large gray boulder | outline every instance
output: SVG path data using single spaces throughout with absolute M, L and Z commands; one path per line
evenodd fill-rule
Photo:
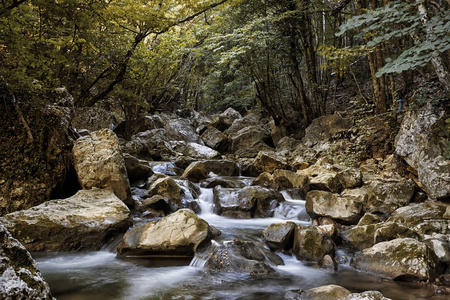
M 196 132 L 190 121 L 186 119 L 178 118 L 173 119 L 169 119 L 164 122 L 166 122 L 164 127 L 167 137 L 171 141 L 177 141 L 192 142 L 203 145 L 203 142 L 200 137 Z
M 202 133 L 201 137 L 205 145 L 222 153 L 226 151 L 229 145 L 229 142 L 227 136 L 219 130 L 213 127 L 210 126 Z
M 271 224 L 264 230 L 262 235 L 264 240 L 272 251 L 279 251 L 288 250 L 293 247 L 294 235 L 296 224 L 293 222 L 285 222 L 283 223 L 275 223 Z
M 35 300 L 53 300 L 49 287 L 43 278 L 36 263 L 27 250 L 15 239 L 11 235 L 4 226 L 0 222 L 0 298 L 4 300 L 26 299 Z
M 310 179 L 310 185 L 311 189 L 329 191 L 335 193 L 340 193 L 344 189 L 350 189 L 359 187 L 363 184 L 361 171 L 354 168 L 348 168 L 337 165 L 333 165 L 320 161 L 315 164 L 305 169 L 297 171 L 297 173 L 308 176 Z
M 169 255 L 178 256 L 193 256 L 196 250 L 202 243 L 207 242 L 220 233 L 214 229 L 204 220 L 200 218 L 190 209 L 181 209 L 161 219 L 130 230 L 124 236 L 117 248 L 118 255 L 123 256 L 165 256 Z
M 351 294 L 351 292 L 345 288 L 337 285 L 325 285 L 327 286 L 322 286 L 310 289 L 304 291 L 294 292 L 289 293 L 291 296 L 291 298 L 285 297 L 285 299 L 291 299 L 314 300 L 318 299 L 323 300 L 340 300 L 347 296 Z
M 250 111 L 245 116 L 241 118 L 235 119 L 230 127 L 223 132 L 228 136 L 233 135 L 234 135 L 241 130 L 247 127 L 254 126 L 261 126 L 261 120 L 262 116 L 261 114 L 256 112 Z
M 102 190 L 94 188 L 90 190 L 81 190 L 75 195 L 69 198 L 60 200 L 52 200 L 26 210 L 19 211 L 3 216 L 0 220 L 11 233 L 30 251 L 40 251 L 44 250 L 55 251 L 98 250 L 103 246 L 111 241 L 118 235 L 126 231 L 130 225 L 130 212 L 126 205 L 116 196 L 112 190 Z
M 317 227 L 313 226 L 309 226 L 297 225 L 295 229 L 293 252 L 297 259 L 301 260 L 319 262 L 323 260 L 326 255 L 335 256 L 336 247 L 330 236 L 328 235 Z
M 191 163 L 185 170 L 182 176 L 192 181 L 197 182 L 201 181 L 210 177 L 210 173 L 221 176 L 235 176 L 239 174 L 239 168 L 236 162 L 229 160 L 205 160 Z
M 124 153 L 128 153 L 136 157 L 150 160 L 154 159 L 159 160 L 171 160 L 176 158 L 176 153 L 172 149 L 169 143 L 169 139 L 166 132 L 165 128 L 160 128 L 156 129 L 153 129 L 138 133 L 132 136 L 130 141 L 120 140 L 120 144 L 121 148 Z
M 308 214 L 315 219 L 319 217 L 328 217 L 336 220 L 339 222 L 350 224 L 356 224 L 362 216 L 363 203 L 358 198 L 350 196 L 342 196 L 331 193 L 332 192 L 314 190 L 307 193 L 305 207 Z
M 235 120 L 243 118 L 242 117 L 242 116 L 239 112 L 234 109 L 230 107 L 231 108 L 229 108 L 219 115 L 219 121 L 225 125 L 226 127 L 230 127 L 233 123 Z
M 405 114 L 400 130 L 395 139 L 395 152 L 400 156 L 413 168 L 417 170 L 418 178 L 424 189 L 431 198 L 438 199 L 450 197 L 450 161 L 442 156 L 444 150 L 449 141 L 448 139 L 439 134 L 446 125 L 445 122 L 449 115 L 449 109 L 445 107 L 428 103 L 425 107 L 417 111 L 410 111 Z
M 391 213 L 398 208 L 408 205 L 413 198 L 415 191 L 415 183 L 411 180 L 397 180 L 393 179 L 389 181 L 372 181 L 365 184 L 363 188 L 367 193 L 367 200 L 365 209 L 370 212 L 387 213 Z
M 272 149 L 267 145 L 270 139 L 270 131 L 266 128 L 258 124 L 245 127 L 234 133 L 234 132 L 229 134 L 229 138 L 231 142 L 231 150 L 235 152 L 242 150 L 254 148 L 260 150 L 268 150 Z
M 275 152 L 272 152 L 260 151 L 256 157 L 253 164 L 256 169 L 260 172 L 266 172 L 271 173 L 275 171 L 273 170 L 279 169 L 283 169 L 287 168 L 288 165 L 286 160 L 282 157 L 278 156 Z
M 342 239 L 351 246 L 358 249 L 362 250 L 371 247 L 377 243 L 391 240 L 399 238 L 410 238 L 419 239 L 419 234 L 412 229 L 406 226 L 391 222 L 387 222 L 383 223 L 373 224 L 367 225 L 355 226 L 341 233 Z
M 187 142 L 173 141 L 169 143 L 173 151 L 182 154 L 182 156 L 188 157 L 192 159 L 198 160 L 202 160 L 217 159 L 221 158 L 221 154 L 217 151 L 207 146 L 192 142 Z
M 280 189 L 284 190 L 289 189 L 294 189 L 303 200 L 306 196 L 306 194 L 309 190 L 310 186 L 309 178 L 305 175 L 299 174 L 288 170 L 280 169 L 276 169 L 272 174 L 265 172 L 261 173 L 257 178 L 251 185 L 258 185 L 266 187 Z
M 438 268 L 438 259 L 434 252 L 424 243 L 410 238 L 400 238 L 389 241 L 376 244 L 372 247 L 364 250 L 353 260 L 352 265 L 356 268 L 360 270 L 372 273 L 392 279 L 410 281 L 422 281 L 433 280 L 437 274 Z
M 417 203 L 402 207 L 393 212 L 387 221 L 403 225 L 410 228 L 423 235 L 433 233 L 450 234 L 450 216 L 446 215 L 446 212 L 450 206 L 448 203 L 437 201 L 427 201 L 423 203 Z
M 314 300 L 318 299 L 323 300 L 393 300 L 385 297 L 378 291 L 367 291 L 360 293 L 352 293 L 348 290 L 340 286 L 334 285 L 325 286 L 314 288 L 304 291 L 303 290 L 297 291 L 289 291 L 285 296 L 285 300 Z
M 146 180 L 146 179 L 154 174 L 148 162 L 149 161 L 141 160 L 127 153 L 123 153 L 123 156 L 127 172 L 127 174 L 130 180 Z
M 169 201 L 173 201 L 175 203 L 179 206 L 181 206 L 181 190 L 179 186 L 173 178 L 167 177 L 157 178 L 154 182 L 152 182 L 149 188 L 149 196 L 153 196 L 158 195 L 168 199 Z
M 274 274 L 275 272 L 272 266 L 284 264 L 283 260 L 277 255 L 268 250 L 258 246 L 254 242 L 235 240 L 233 241 L 227 241 L 219 245 L 213 245 L 213 250 L 207 251 L 207 259 L 205 265 L 207 269 L 215 271 L 236 273 L 245 274 L 253 276 L 259 276 L 263 275 Z M 199 256 L 203 256 L 206 254 L 202 254 Z
M 241 189 L 226 189 L 219 186 L 214 188 L 214 209 L 216 214 L 228 217 L 245 219 L 250 218 L 255 218 L 272 217 L 275 209 L 279 204 L 279 203 L 284 201 L 284 197 L 277 191 L 257 186 L 245 187 Z
M 130 187 L 124 159 L 120 148 L 118 139 L 115 133 L 108 129 L 104 129 L 94 132 L 88 136 L 80 138 L 75 142 L 73 150 L 74 161 L 74 165 L 77 173 L 78 179 L 83 189 L 89 189 L 94 187 L 102 189 L 109 188 L 113 190 L 118 197 L 128 205 L 133 205 Z

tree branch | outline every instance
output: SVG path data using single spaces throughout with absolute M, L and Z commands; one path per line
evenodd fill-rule
M 328 1 L 328 6 L 330 7 L 332 16 L 336 16 L 342 10 L 352 1 L 350 0 L 341 0 L 339 1 Z
M 125 75 L 127 70 L 129 61 L 133 55 L 139 43 L 152 33 L 157 34 L 161 34 L 166 32 L 173 27 L 186 23 L 192 20 L 198 16 L 203 14 L 207 11 L 229 1 L 230 0 L 224 0 L 212 4 L 189 16 L 183 19 L 174 22 L 170 24 L 158 32 L 153 32 L 148 28 L 136 34 L 135 38 L 132 44 L 126 54 L 121 64 L 118 72 L 116 76 L 112 82 L 102 91 L 88 101 L 87 106 L 91 106 L 93 105 L 105 97 L 114 89 L 115 85 L 123 81 Z

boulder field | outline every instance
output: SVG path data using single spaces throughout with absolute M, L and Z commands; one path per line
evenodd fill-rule
M 448 281 L 450 254 L 449 161 L 442 158 L 442 141 L 435 141 L 435 125 L 445 114 L 437 108 L 427 106 L 420 111 L 406 114 L 395 141 L 395 153 L 367 159 L 358 165 L 335 162 L 329 151 L 342 145 L 338 137 L 352 133 L 354 120 L 336 115 L 321 117 L 308 126 L 302 139 L 279 135 L 286 131 L 252 111 L 243 116 L 231 108 L 221 114 L 207 117 L 194 112 L 190 120 L 169 114 L 146 116 L 128 138 L 119 127 L 115 131 L 88 124 L 86 132 L 73 143 L 74 165 L 81 188 L 73 197 L 48 201 L 36 206 L 2 215 L 0 219 L 2 236 L 10 240 L 12 235 L 29 250 L 38 251 L 48 250 L 60 251 L 97 250 L 124 234 L 116 249 L 119 257 L 202 257 L 206 269 L 212 272 L 238 273 L 253 276 L 276 276 L 276 267 L 284 262 L 276 252 L 294 256 L 298 260 L 332 272 L 340 268 L 339 250 L 348 251 L 350 266 L 358 270 L 393 280 L 435 283 L 444 287 L 440 291 L 449 292 Z M 199 200 L 200 188 L 210 188 L 213 195 L 213 214 L 234 219 L 269 218 L 285 203 L 285 192 L 304 200 L 305 213 L 310 221 L 310 225 L 298 224 L 299 216 L 285 222 L 273 223 L 260 233 L 265 246 L 241 239 L 214 241 L 221 233 L 199 216 L 202 208 Z M 369 291 L 357 294 L 335 284 L 302 291 L 286 291 L 285 299 L 386 299 L 379 292 Z M 157 160 L 172 161 L 174 173 L 153 171 L 150 162 Z M 17 258 L 6 256 L 3 272 L 11 284 L 21 276 L 6 263 Z M 397 172 L 394 161 L 402 157 L 412 171 L 408 176 Z M 47 286 L 43 283 L 32 292 L 43 293 L 42 299 L 52 299 Z M 233 178 L 246 175 L 247 182 L 237 184 Z M 32 269 L 24 273 L 38 274 L 31 260 Z M 432 114 L 432 118 L 424 120 L 424 114 Z M 3 257 L 10 250 L 2 250 Z

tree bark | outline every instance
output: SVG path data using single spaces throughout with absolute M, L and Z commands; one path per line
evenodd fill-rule
M 432 58 L 432 64 L 438 77 L 438 79 L 441 84 L 447 92 L 450 92 L 450 73 L 448 68 L 445 63 L 444 58 L 443 60 L 441 53 L 435 50 L 436 56 Z M 421 22 L 424 24 L 428 22 L 429 21 L 428 10 L 425 3 L 422 3 L 418 5 L 418 10 L 421 17 Z

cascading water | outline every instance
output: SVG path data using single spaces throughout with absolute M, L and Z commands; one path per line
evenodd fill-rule
M 342 263 L 338 272 L 332 272 L 314 268 L 292 256 L 280 254 L 286 265 L 274 267 L 276 274 L 267 278 L 255 277 L 233 273 L 210 273 L 203 271 L 207 257 L 196 256 L 192 260 L 180 259 L 159 259 L 117 258 L 112 251 L 106 251 L 71 254 L 57 253 L 38 254 L 35 256 L 42 273 L 51 286 L 53 294 L 58 300 L 87 299 L 92 300 L 114 300 L 189 299 L 242 299 L 269 300 L 284 299 L 284 293 L 290 290 L 306 289 L 329 284 L 337 284 L 358 292 L 377 289 L 382 291 L 384 295 L 393 299 L 432 299 L 439 300 L 447 298 L 436 296 L 431 297 L 420 290 L 372 276 L 359 273 Z M 219 216 L 213 213 L 213 188 L 200 188 L 199 196 L 192 194 L 187 186 L 179 182 L 182 187 L 185 201 L 197 201 L 202 213 L 198 215 L 212 225 L 222 231 L 222 235 L 212 241 L 212 248 L 224 241 L 236 239 L 253 241 L 262 244 L 261 232 L 269 225 L 276 222 L 293 221 L 298 224 L 307 225 L 312 224 L 305 212 L 305 202 L 300 199 L 293 199 L 288 192 L 282 192 L 286 201 L 274 210 L 274 218 L 242 219 L 235 219 Z M 241 186 L 248 185 L 249 178 L 238 178 Z M 337 255 L 344 257 L 346 253 L 341 252 Z M 162 169 L 167 170 L 166 165 Z

